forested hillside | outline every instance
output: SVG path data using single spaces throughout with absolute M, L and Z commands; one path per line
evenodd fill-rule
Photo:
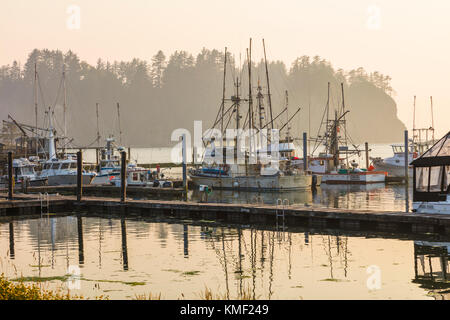
M 204 129 L 213 123 L 221 102 L 224 52 L 205 49 L 195 57 L 186 51 L 177 51 L 167 57 L 161 50 L 149 61 L 134 59 L 128 62 L 110 62 L 99 60 L 95 66 L 84 62 L 72 51 L 34 50 L 23 66 L 17 62 L 0 67 L 0 119 L 6 119 L 9 113 L 20 122 L 34 124 L 33 88 L 34 84 L 34 65 L 36 61 L 39 78 L 38 96 L 39 124 L 43 124 L 44 110 L 53 107 L 58 119 L 57 130 L 62 131 L 62 106 L 63 96 L 61 88 L 62 70 L 65 63 L 66 72 L 68 119 L 68 134 L 73 137 L 78 146 L 91 144 L 96 138 L 96 103 L 100 104 L 100 132 L 103 137 L 112 134 L 119 136 L 116 103 L 120 102 L 123 145 L 147 147 L 171 145 L 170 136 L 173 130 L 179 128 L 192 129 L 194 120 L 203 120 Z M 349 71 L 334 69 L 329 62 L 318 57 L 301 56 L 288 66 L 279 61 L 271 61 L 268 65 L 274 113 L 278 114 L 285 106 L 285 91 L 288 90 L 290 113 L 299 107 L 303 108 L 292 124 L 294 134 L 299 135 L 304 131 L 316 136 L 327 98 L 327 82 L 331 83 L 331 108 L 338 108 L 341 103 L 340 83 L 344 82 L 345 102 L 350 112 L 347 118 L 349 132 L 355 142 L 384 142 L 401 141 L 405 126 L 397 117 L 397 107 L 391 96 L 390 78 L 375 72 L 368 74 L 361 68 Z M 239 60 L 230 55 L 227 71 L 227 97 L 234 93 L 233 78 L 242 77 L 242 98 L 248 97 L 247 67 L 239 68 Z M 253 86 L 257 86 L 258 81 L 267 89 L 264 61 L 255 61 L 252 70 Z

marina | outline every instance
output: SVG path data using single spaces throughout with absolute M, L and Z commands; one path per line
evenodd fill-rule
M 282 319 L 308 310 L 306 300 L 450 300 L 450 130 L 448 125 L 450 96 L 444 71 L 450 66 L 446 38 L 450 2 L 394 4 L 350 0 L 338 3 L 254 1 L 179 1 L 175 3 L 138 0 L 108 4 L 92 1 L 54 5 L 51 0 L 18 4 L 12 0 L 4 0 L 2 40 L 9 44 L 0 56 L 0 301 L 5 300 L 92 300 L 113 312 L 114 304 L 103 304 L 101 300 L 139 300 L 151 318 L 181 319 L 202 318 Z M 312 304 L 312 315 L 338 314 L 323 301 Z M 397 312 L 414 311 L 418 308 L 399 308 Z

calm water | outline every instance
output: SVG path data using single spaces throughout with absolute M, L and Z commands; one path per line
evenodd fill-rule
M 448 280 L 450 243 L 435 243 L 326 233 L 314 234 L 301 229 L 282 232 L 252 229 L 248 226 L 218 226 L 196 225 L 188 221 L 170 223 L 147 220 L 111 218 L 66 216 L 9 222 L 5 217 L 0 223 L 0 271 L 10 278 L 25 277 L 63 277 L 71 266 L 79 267 L 81 271 L 80 289 L 71 291 L 89 297 L 107 295 L 112 299 L 130 299 L 140 294 L 161 293 L 163 299 L 198 299 L 206 286 L 221 295 L 236 298 L 240 292 L 247 292 L 256 298 L 269 299 L 418 299 L 449 298 L 448 291 L 450 284 Z M 64 278 L 41 283 L 46 288 L 65 287 Z

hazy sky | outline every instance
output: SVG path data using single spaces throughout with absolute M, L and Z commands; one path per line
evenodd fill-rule
M 450 129 L 445 119 L 450 117 L 450 83 L 447 75 L 450 69 L 450 0 L 444 0 L 373 0 L 317 0 L 311 1 L 289 0 L 159 0 L 0 0 L 0 65 L 11 63 L 15 59 L 25 63 L 28 53 L 35 48 L 60 49 L 64 51 L 71 49 L 79 55 L 81 59 L 94 64 L 99 57 L 108 60 L 128 60 L 134 57 L 149 60 L 160 48 L 168 55 L 177 50 L 186 50 L 196 55 L 203 47 L 222 49 L 226 46 L 235 54 L 244 53 L 250 37 L 254 39 L 254 58 L 259 59 L 262 55 L 260 40 L 265 37 L 269 59 L 282 60 L 289 66 L 296 57 L 303 55 L 318 55 L 332 62 L 334 67 L 348 70 L 362 66 L 368 71 L 377 71 L 391 76 L 400 119 L 411 129 L 412 125 L 413 96 L 417 95 L 417 125 L 423 127 L 431 125 L 429 97 L 433 95 L 435 124 L 438 134 L 442 135 Z M 80 7 L 80 20 L 76 19 L 76 12 L 68 10 L 73 5 Z

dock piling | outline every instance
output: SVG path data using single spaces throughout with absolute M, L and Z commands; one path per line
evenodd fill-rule
M 127 158 L 127 155 L 125 151 L 122 151 L 121 154 L 121 201 L 123 204 L 126 200 L 126 186 L 127 170 L 127 166 L 126 162 Z
M 368 142 L 365 142 L 365 151 L 366 165 L 366 169 L 369 169 L 369 151 Z
M 13 154 L 12 152 L 8 152 L 8 200 L 13 200 L 14 196 L 14 183 L 13 164 Z
M 82 198 L 83 179 L 82 178 L 83 168 L 82 163 L 82 152 L 81 150 L 77 152 L 77 201 L 80 202 Z
M 404 150 L 405 165 L 405 184 L 408 185 L 409 173 L 409 157 L 408 138 L 408 130 L 405 130 L 404 135 L 404 141 L 405 147 L 404 145 L 405 151 Z
M 184 133 L 182 136 L 182 160 L 183 180 L 183 187 L 185 191 L 185 198 L 187 201 L 187 191 L 188 187 L 187 178 L 187 160 L 186 140 L 186 136 Z
M 307 133 L 305 132 L 303 132 L 303 157 L 304 171 L 306 172 L 308 168 L 307 150 Z

